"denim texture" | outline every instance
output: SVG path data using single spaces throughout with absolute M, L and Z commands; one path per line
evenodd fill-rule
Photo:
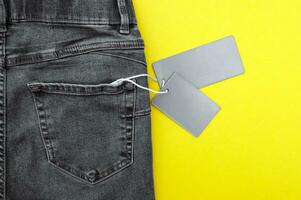
M 0 199 L 7 200 L 154 200 L 151 128 L 151 114 L 149 92 L 141 89 L 129 82 L 123 82 L 117 85 L 109 84 L 117 79 L 147 73 L 144 51 L 144 43 L 138 28 L 132 2 L 127 0 L 0 0 L 0 171 Z M 147 77 L 140 77 L 133 80 L 139 84 L 148 88 Z

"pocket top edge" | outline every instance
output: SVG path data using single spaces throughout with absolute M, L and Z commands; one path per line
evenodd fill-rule
M 30 82 L 32 83 L 27 83 L 27 87 L 29 88 L 31 92 L 35 93 L 39 92 L 52 93 L 62 94 L 79 95 L 85 95 L 106 94 L 117 94 L 121 93 L 125 90 L 130 90 L 134 88 L 133 86 L 128 85 L 132 83 L 124 83 L 126 82 L 117 85 L 115 84 L 110 83 L 90 84 L 83 84 L 61 83 L 52 83 L 34 82 Z

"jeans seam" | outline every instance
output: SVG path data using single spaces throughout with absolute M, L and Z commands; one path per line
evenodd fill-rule
M 109 53 L 95 52 L 91 52 L 92 54 L 96 54 L 101 55 L 115 57 L 120 58 L 132 61 L 142 64 L 146 67 L 147 67 L 147 63 L 137 59 L 131 58 L 124 56 L 117 55 Z
M 136 107 L 136 102 L 138 93 L 137 91 L 137 87 L 134 87 L 134 89 L 133 94 L 134 92 L 133 99 L 133 107 L 132 116 L 133 114 L 132 119 L 132 157 L 131 155 L 132 159 L 132 163 L 134 163 L 135 159 L 135 154 L 134 156 L 135 150 L 135 143 L 136 139 L 135 141 L 136 134 L 135 129 L 136 131 L 135 126 L 135 119 L 134 115 L 135 117 Z M 136 83 L 136 78 L 135 81 Z
M 137 117 L 145 116 L 150 114 L 151 113 L 151 109 L 149 108 L 141 110 L 140 110 L 136 112 L 135 112 L 134 116 Z
M 83 96 L 88 95 L 99 95 L 101 94 L 106 95 L 106 94 L 110 95 L 119 94 L 124 92 L 124 85 L 114 86 L 106 83 L 102 84 L 89 85 L 81 84 L 62 83 L 54 82 L 56 83 L 51 82 L 53 83 L 46 82 L 48 83 L 44 83 L 38 82 L 40 83 L 27 83 L 27 85 L 31 91 L 41 91 L 47 93 L 48 93 L 67 95 Z M 112 88 L 116 89 L 113 91 L 108 91 Z M 94 90 L 91 89 L 94 88 Z
M 37 115 L 38 121 L 39 130 L 40 134 L 43 144 L 46 154 L 47 158 L 47 161 L 49 161 L 50 157 L 49 153 L 50 153 L 48 149 L 47 148 L 46 141 L 45 143 L 45 138 L 43 136 L 43 128 L 41 122 L 40 116 L 40 112 L 38 110 L 37 100 L 36 99 L 33 92 L 30 89 L 29 87 L 29 89 L 32 95 L 33 101 L 33 102 L 35 109 Z
M 8 68 L 9 67 L 17 66 L 21 65 L 30 64 L 49 61 L 80 55 L 96 51 L 108 49 L 138 49 L 136 48 L 144 49 L 144 43 L 142 39 L 136 39 L 134 40 L 124 40 L 110 41 L 106 41 L 94 43 L 78 45 L 73 45 L 65 48 L 53 50 L 46 52 L 39 52 L 22 55 L 16 56 L 7 56 L 6 60 Z
M 94 19 L 86 20 L 74 19 L 70 20 L 58 19 L 60 20 L 54 19 L 44 19 L 33 17 L 29 17 L 31 18 L 11 18 L 9 22 L 12 23 L 17 23 L 36 22 L 46 23 L 57 24 L 68 24 L 83 25 L 87 24 L 96 25 L 116 25 L 120 24 L 120 21 L 116 20 L 110 20 Z M 137 25 L 137 21 L 135 20 L 131 20 L 130 23 L 131 24 Z
M 0 131 L 2 135 L 1 149 L 1 156 L 0 156 L 2 160 L 1 169 L 1 177 L 0 179 L 2 183 L 1 185 L 2 187 L 1 195 L 0 197 L 3 197 L 3 200 L 5 200 L 7 196 L 6 195 L 6 190 L 7 192 L 6 185 L 7 180 L 6 173 L 7 175 L 6 166 L 6 156 L 7 158 L 6 151 L 6 120 L 7 122 L 6 117 L 6 97 L 5 99 L 6 90 L 7 74 L 6 70 L 2 68 L 2 79 L 0 82 L 2 82 L 2 90 L 0 91 L 2 98 L 2 109 L 1 114 L 3 115 L 2 130 Z

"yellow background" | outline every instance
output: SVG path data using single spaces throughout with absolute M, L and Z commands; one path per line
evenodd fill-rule
M 233 35 L 237 41 L 246 72 L 242 75 L 202 89 L 208 96 L 220 105 L 222 109 L 198 139 L 193 137 L 152 106 L 152 135 L 153 143 L 155 191 L 157 200 L 210 200 L 216 199 L 237 200 L 301 200 L 301 93 L 301 1 L 297 0 L 164 0 L 133 0 L 140 30 L 145 43 L 145 49 L 148 65 L 148 73 L 155 75 L 150 64 L 158 60 L 229 35 Z M 151 88 L 158 89 L 157 83 L 149 81 Z

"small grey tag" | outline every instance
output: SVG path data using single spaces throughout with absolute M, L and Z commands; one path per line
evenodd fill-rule
M 205 95 L 201 92 L 193 85 L 187 81 L 183 77 L 176 73 L 173 73 L 167 81 L 163 87 L 162 90 L 168 89 L 168 93 L 156 95 L 152 100 L 152 104 L 162 112 L 164 113 L 196 137 L 201 133 L 213 118 L 220 109 L 221 108 Z
M 198 88 L 238 75 L 244 72 L 243 65 L 234 39 L 231 35 L 227 37 L 202 46 L 198 47 L 153 63 L 153 68 L 155 72 L 157 78 L 160 83 L 164 80 L 166 80 L 170 77 L 173 72 L 177 72 L 193 84 Z

